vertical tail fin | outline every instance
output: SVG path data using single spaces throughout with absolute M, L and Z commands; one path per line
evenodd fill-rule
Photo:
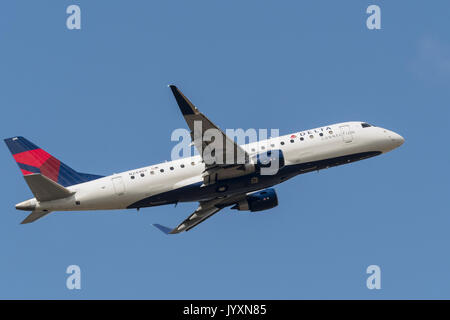
M 17 137 L 9 138 L 4 140 L 20 169 L 24 175 L 39 173 L 59 184 L 65 187 L 101 178 L 103 176 L 80 173 L 74 170 L 56 158 L 23 137 Z

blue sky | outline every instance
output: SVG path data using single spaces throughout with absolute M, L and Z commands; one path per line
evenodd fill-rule
M 105 175 L 168 160 L 174 143 L 169 140 L 172 130 L 186 127 L 167 85 L 174 82 L 205 114 L 222 128 L 279 128 L 282 134 L 349 120 L 361 120 L 399 132 L 407 140 L 401 148 L 385 155 L 346 166 L 300 176 L 276 187 L 281 205 L 261 214 L 238 213 L 227 208 L 191 232 L 168 237 L 152 227 L 152 222 L 175 226 L 197 207 L 192 203 L 130 211 L 55 213 L 31 225 L 18 225 L 27 213 L 15 211 L 14 204 L 32 196 L 6 147 L 0 148 L 1 182 L 0 249 L 0 298 L 79 298 L 192 299 L 253 298 L 257 299 L 350 298 L 368 299 L 395 298 L 450 298 L 450 257 L 448 253 L 450 215 L 448 211 L 449 169 L 448 132 L 449 124 L 450 72 L 449 3 L 444 1 L 204 1 L 10 1 L 0 4 L 0 108 L 0 133 L 3 138 L 22 135 L 79 171 Z M 366 27 L 366 9 L 371 3 L 381 6 L 382 30 L 369 31 Z M 67 30 L 65 9 L 73 3 L 81 6 L 82 30 Z M 67 265 L 81 266 L 82 290 L 68 290 L 65 285 Z M 381 290 L 366 289 L 366 267 L 373 264 L 381 266 Z

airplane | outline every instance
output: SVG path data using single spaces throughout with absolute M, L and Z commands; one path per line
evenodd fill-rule
M 273 208 L 279 204 L 276 192 L 272 187 L 299 175 L 370 158 L 390 151 L 402 145 L 405 139 L 395 132 L 360 121 L 354 121 L 334 124 L 240 145 L 229 137 L 195 107 L 175 85 L 169 85 L 182 114 L 190 130 L 192 143 L 200 154 L 107 176 L 78 172 L 21 136 L 5 139 L 6 144 L 23 174 L 25 180 L 35 198 L 18 203 L 16 209 L 32 212 L 20 223 L 25 224 L 33 222 L 55 211 L 111 210 L 116 209 L 134 209 L 186 202 L 199 202 L 198 208 L 186 219 L 173 229 L 159 224 L 153 225 L 166 234 L 174 234 L 190 230 L 216 213 L 227 207 L 241 211 L 257 212 Z M 207 156 L 203 152 L 212 142 L 201 138 L 210 129 L 216 130 L 225 144 Z M 263 171 L 276 164 L 273 174 L 263 174 Z M 195 123 L 201 123 L 201 133 L 195 133 Z M 242 161 L 237 161 L 236 154 L 241 155 Z M 222 161 L 229 156 L 233 161 Z

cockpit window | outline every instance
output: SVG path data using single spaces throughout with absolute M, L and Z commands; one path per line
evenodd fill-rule
M 370 124 L 366 123 L 362 123 L 361 125 L 363 128 L 372 127 Z

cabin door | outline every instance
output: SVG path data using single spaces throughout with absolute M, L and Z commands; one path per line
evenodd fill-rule
M 345 126 L 340 126 L 340 129 L 343 140 L 345 143 L 349 143 L 353 141 L 353 137 L 351 132 L 350 129 L 349 125 L 343 125 Z
M 112 178 L 112 180 L 115 192 L 119 196 L 124 194 L 125 192 L 125 187 L 124 183 L 122 179 L 122 177 L 118 176 L 120 177 L 116 177 Z

